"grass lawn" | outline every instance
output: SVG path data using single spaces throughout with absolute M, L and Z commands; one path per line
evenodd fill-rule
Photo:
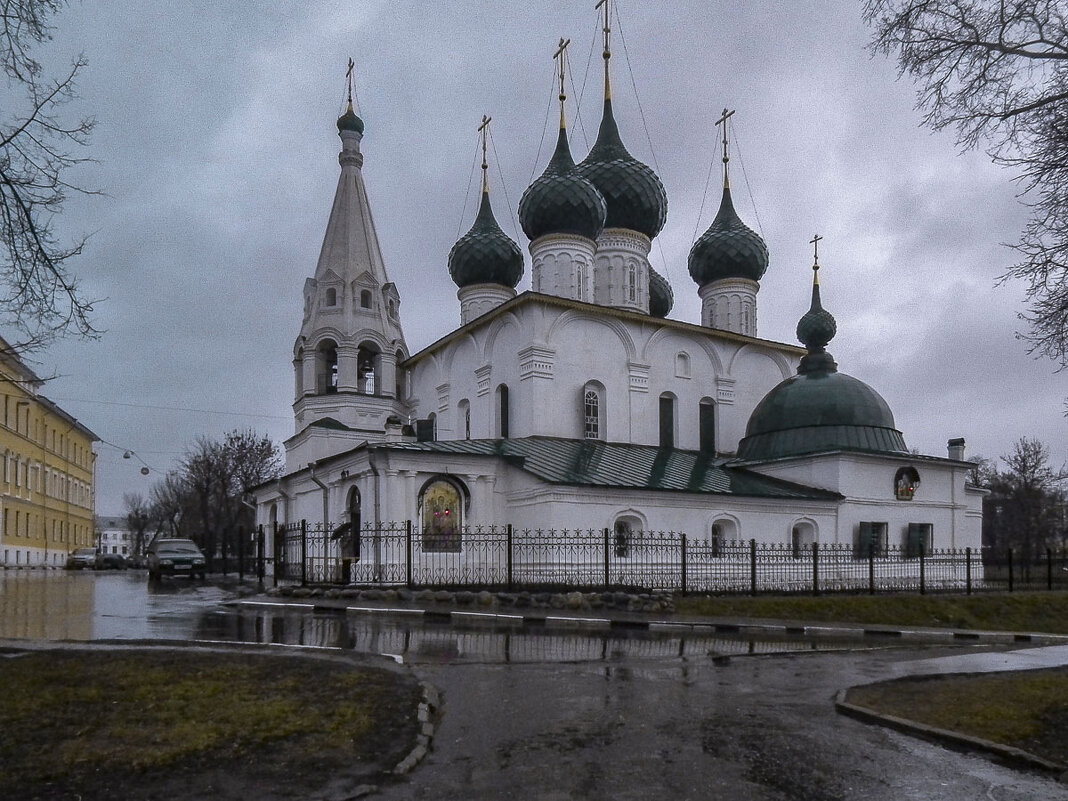
M 676 613 L 723 618 L 755 618 L 820 623 L 843 623 L 1068 634 L 1068 592 L 997 593 L 970 595 L 924 595 L 912 594 L 890 595 L 762 596 L 680 596 L 676 598 Z
M 158 649 L 74 650 L 0 651 L 0 686 L 6 688 L 0 710 L 0 798 L 91 799 L 207 797 L 273 799 L 286 788 L 318 789 L 334 777 L 373 778 L 383 769 L 390 770 L 415 744 L 420 689 L 410 676 L 339 660 L 277 654 Z
M 900 679 L 851 689 L 847 695 L 847 702 L 889 715 L 1015 747 L 1068 767 L 1068 668 L 964 676 L 935 676 Z

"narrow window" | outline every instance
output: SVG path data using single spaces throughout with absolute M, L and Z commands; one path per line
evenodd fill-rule
M 905 551 L 906 558 L 914 558 L 929 555 L 933 544 L 933 525 L 929 523 L 909 523 L 906 534 Z
M 372 308 L 372 298 L 370 290 L 362 290 L 360 294 L 360 304 L 361 308 L 368 309 Z
M 337 305 L 337 293 L 335 288 L 327 288 L 326 293 L 326 306 L 333 307 Z
M 510 414 L 509 403 L 509 391 L 507 385 L 501 384 L 498 388 L 497 392 L 498 396 L 498 434 L 500 438 L 509 438 L 509 418 Z
M 584 438 L 589 439 L 600 439 L 600 399 L 597 393 L 594 389 L 587 389 L 584 394 Z
M 709 399 L 704 399 L 700 402 L 699 411 L 699 447 L 702 453 L 711 454 L 716 454 L 715 431 L 715 404 Z
M 674 397 L 668 393 L 664 393 L 659 400 L 659 447 L 664 448 L 674 448 Z
M 862 522 L 858 525 L 855 557 L 865 559 L 872 557 L 880 557 L 886 555 L 888 523 L 884 522 Z

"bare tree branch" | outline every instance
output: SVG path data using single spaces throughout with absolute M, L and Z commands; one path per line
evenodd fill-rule
M 32 57 L 33 47 L 51 39 L 50 19 L 66 4 L 66 0 L 0 0 L 0 63 L 10 82 L 23 91 L 21 108 L 6 109 L 0 120 L 0 324 L 19 341 L 12 344 L 17 351 L 34 350 L 67 333 L 89 338 L 99 335 L 91 320 L 94 303 L 82 294 L 77 280 L 68 268 L 68 262 L 82 253 L 85 237 L 63 244 L 54 226 L 69 192 L 96 194 L 65 179 L 70 170 L 89 159 L 73 154 L 87 145 L 95 121 L 87 117 L 65 124 L 60 116 L 63 106 L 74 98 L 75 79 L 86 62 L 79 56 L 59 79 L 46 79 L 41 64 Z

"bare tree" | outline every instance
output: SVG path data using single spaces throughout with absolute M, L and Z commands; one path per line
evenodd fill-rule
M 70 191 L 94 194 L 69 182 L 70 169 L 87 159 L 73 155 L 86 145 L 94 123 L 89 117 L 65 122 L 61 115 L 62 107 L 74 97 L 75 78 L 86 62 L 80 55 L 60 77 L 49 77 L 32 54 L 34 47 L 52 39 L 51 17 L 65 5 L 65 0 L 0 0 L 0 60 L 12 91 L 4 95 L 4 111 L 0 121 L 0 282 L 0 321 L 21 340 L 11 344 L 14 350 L 28 350 L 45 345 L 59 335 L 70 333 L 92 338 L 98 334 L 89 319 L 93 304 L 83 296 L 67 262 L 82 252 L 86 239 L 64 241 L 53 224 Z
M 896 55 L 900 72 L 918 82 L 918 106 L 924 113 L 924 124 L 934 129 L 955 128 L 958 143 L 966 150 L 984 144 L 994 162 L 1013 168 L 1023 187 L 1023 197 L 1032 214 L 1015 248 L 1022 258 L 1000 280 L 1021 279 L 1027 287 L 1028 309 L 1020 315 L 1030 330 L 1021 336 L 1031 344 L 1031 350 L 1068 367 L 1068 15 L 1064 0 L 865 0 L 865 19 L 874 27 L 872 50 Z
M 137 493 L 127 493 L 122 496 L 126 512 L 126 520 L 128 528 L 133 536 L 133 556 L 138 557 L 143 556 L 147 545 L 148 533 L 153 521 L 152 509 L 144 497 Z

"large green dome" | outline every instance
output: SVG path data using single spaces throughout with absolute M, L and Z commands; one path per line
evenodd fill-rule
M 604 199 L 592 183 L 578 173 L 568 145 L 565 129 L 561 127 L 556 150 L 545 171 L 525 191 L 519 205 L 519 217 L 523 230 L 532 241 L 548 234 L 571 234 L 595 240 L 603 228 L 607 211 Z
M 471 229 L 454 244 L 448 258 L 449 273 L 459 288 L 481 283 L 500 284 L 514 289 L 523 275 L 523 257 L 519 246 L 501 230 L 493 215 L 487 191 L 483 191 L 479 212 Z
M 835 319 L 821 305 L 818 278 L 814 277 L 811 307 L 798 324 L 797 335 L 809 351 L 800 361 L 797 374 L 781 382 L 764 397 L 751 414 L 738 454 L 741 459 L 761 460 L 846 449 L 907 454 L 903 435 L 896 429 L 892 412 L 883 398 L 865 383 L 851 376 L 837 372 L 837 365 L 824 348 L 836 333 Z
M 651 267 L 649 267 L 649 314 L 654 317 L 665 318 L 672 309 L 674 301 L 673 291 L 670 284 L 666 278 Z
M 666 222 L 667 198 L 662 182 L 652 169 L 632 157 L 621 141 L 616 123 L 612 115 L 611 100 L 606 98 L 597 140 L 587 156 L 577 167 L 579 174 L 590 181 L 603 197 L 608 208 L 604 227 L 625 229 L 640 232 L 651 239 L 658 234 Z
M 688 259 L 689 274 L 700 287 L 721 279 L 742 278 L 757 281 L 765 274 L 769 261 L 768 249 L 763 239 L 740 219 L 733 206 L 729 186 L 725 186 L 719 212 L 708 229 L 692 246 Z

